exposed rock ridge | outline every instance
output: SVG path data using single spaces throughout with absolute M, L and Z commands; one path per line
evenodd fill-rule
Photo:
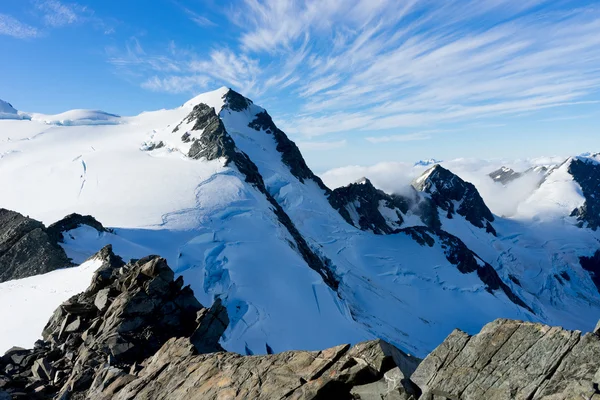
M 287 137 L 288 136 L 275 125 L 270 115 L 265 111 L 256 114 L 255 118 L 248 126 L 256 130 L 262 130 L 269 134 L 272 134 L 276 142 L 276 150 L 281 153 L 282 161 L 290 168 L 290 172 L 302 183 L 307 179 L 311 179 L 317 183 L 326 193 L 330 193 L 330 189 L 323 183 L 321 179 L 314 174 L 307 165 L 299 149 L 295 143 Z
M 40 222 L 24 216 L 18 213 L 4 209 L 0 209 L 0 282 L 32 276 L 49 272 L 56 269 L 72 265 L 63 249 L 58 245 L 55 234 L 56 230 L 49 230 Z
M 435 165 L 424 173 L 421 177 L 416 180 L 413 185 L 417 190 L 429 194 L 434 203 L 441 209 L 447 212 L 447 218 L 452 218 L 454 214 L 458 214 L 462 216 L 473 225 L 479 228 L 485 228 L 487 232 L 496 235 L 496 231 L 491 224 L 495 218 L 484 202 L 474 185 L 463 180 L 448 170 L 439 165 Z
M 404 221 L 403 215 L 408 211 L 411 206 L 411 202 L 406 198 L 398 196 L 390 196 L 380 190 L 376 189 L 368 179 L 364 178 L 361 182 L 353 183 L 344 187 L 333 190 L 329 196 L 329 201 L 333 208 L 335 208 L 349 224 L 353 225 L 363 230 L 369 230 L 377 234 L 388 234 L 392 233 L 401 226 Z M 394 219 L 390 220 L 386 219 L 380 212 L 380 205 L 389 208 L 394 216 Z M 358 221 L 353 220 L 351 213 L 356 213 Z
M 533 323 L 499 319 L 485 326 L 477 336 L 470 336 L 457 329 L 421 363 L 411 378 L 423 392 L 421 399 L 486 400 L 523 399 L 533 400 L 544 399 L 600 399 L 598 387 L 600 379 L 600 337 L 597 332 L 583 335 L 579 332 Z
M 580 227 L 586 226 L 595 231 L 600 227 L 600 198 L 597 197 L 600 192 L 600 164 L 596 162 L 591 162 L 584 159 L 575 158 L 570 161 L 568 171 L 579 185 L 585 198 L 585 203 L 580 207 L 574 210 L 571 215 L 577 217 Z
M 283 209 L 267 190 L 262 177 L 257 167 L 247 155 L 237 148 L 234 141 L 226 130 L 221 120 L 213 108 L 201 103 L 196 105 L 185 121 L 192 122 L 196 121 L 192 130 L 203 130 L 202 136 L 194 140 L 188 156 L 195 159 L 204 158 L 211 160 L 224 157 L 226 165 L 232 162 L 245 177 L 245 181 L 251 184 L 263 193 L 272 206 L 275 214 L 282 225 L 286 227 L 295 242 L 295 246 L 310 268 L 319 273 L 327 284 L 334 290 L 339 287 L 339 280 L 335 275 L 331 261 L 316 254 L 307 243 Z M 242 96 L 230 90 L 226 95 L 226 105 L 237 110 L 244 105 L 248 105 L 237 96 Z
M 480 258 L 472 251 L 458 238 L 442 230 L 435 230 L 427 227 L 419 226 L 399 230 L 398 232 L 408 235 L 423 246 L 426 245 L 432 247 L 438 239 L 448 261 L 456 266 L 461 273 L 465 274 L 476 272 L 481 281 L 484 283 L 487 291 L 493 294 L 494 291 L 501 290 L 512 302 L 534 314 L 536 313 L 518 296 L 513 292 L 509 286 L 505 284 L 496 271 L 491 265 Z
M 157 256 L 151 256 L 126 264 L 112 253 L 111 246 L 106 246 L 94 258 L 101 261 L 101 266 L 95 273 L 89 288 L 84 292 L 73 297 L 61 305 L 54 313 L 43 331 L 43 341 L 37 341 L 34 350 L 10 349 L 0 362 L 0 387 L 16 396 L 21 393 L 28 398 L 69 398 L 73 399 L 94 398 L 100 382 L 112 381 L 112 391 L 132 380 L 140 362 L 153 355 L 168 340 L 175 337 L 192 337 L 191 343 L 198 343 L 201 353 L 223 351 L 217 342 L 225 329 L 228 321 L 224 307 L 217 301 L 210 310 L 204 309 L 198 302 L 189 286 L 184 287 L 182 278 L 174 279 L 174 274 L 163 259 Z

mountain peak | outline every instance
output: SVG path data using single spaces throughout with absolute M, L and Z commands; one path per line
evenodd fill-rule
M 425 172 L 413 182 L 413 186 L 419 191 L 429 194 L 436 205 L 441 209 L 447 212 L 446 216 L 450 219 L 457 213 L 462 216 L 473 225 L 480 228 L 484 228 L 489 232 L 495 235 L 495 230 L 490 224 L 495 218 L 481 197 L 474 185 L 461 179 L 461 178 L 438 164 L 436 164 Z
M 225 86 L 221 87 L 212 91 L 199 94 L 185 103 L 184 102 L 184 107 L 192 108 L 197 105 L 203 103 L 215 108 L 218 113 L 224 104 L 224 99 L 227 94 L 231 89 Z

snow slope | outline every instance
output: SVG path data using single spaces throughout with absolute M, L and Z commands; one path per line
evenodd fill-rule
M 76 267 L 58 270 L 42 275 L 0 283 L 0 322 L 0 352 L 3 353 L 14 345 L 29 349 L 35 341 L 41 338 L 42 331 L 53 312 L 61 303 L 72 296 L 85 290 L 89 286 L 94 271 L 101 265 L 101 261 L 92 259 Z
M 79 263 L 110 242 L 116 253 L 127 259 L 154 253 L 166 257 L 171 267 L 189 283 L 200 301 L 207 307 L 219 296 L 227 307 L 231 323 L 221 342 L 228 351 L 265 353 L 267 344 L 276 351 L 292 349 L 319 349 L 379 336 L 419 356 L 432 350 L 456 327 L 474 333 L 491 320 L 501 317 L 536 320 L 583 329 L 597 321 L 598 309 L 572 302 L 575 293 L 566 293 L 557 306 L 545 293 L 535 296 L 536 277 L 553 275 L 544 262 L 538 265 L 540 272 L 526 266 L 560 247 L 524 241 L 512 251 L 510 234 L 519 227 L 502 222 L 498 239 L 461 218 L 447 219 L 440 213 L 443 228 L 461 238 L 479 257 L 472 256 L 479 268 L 491 263 L 511 289 L 536 311 L 536 315 L 517 305 L 501 290 L 488 290 L 476 272 L 463 273 L 448 259 L 449 246 L 433 233 L 430 243 L 411 231 L 379 236 L 353 227 L 328 202 L 329 191 L 300 161 L 292 146 L 280 138 L 265 121 L 265 110 L 251 103 L 242 107 L 226 104 L 227 87 L 194 98 L 177 109 L 148 112 L 128 118 L 81 113 L 51 118 L 34 117 L 31 121 L 0 121 L 0 186 L 12 189 L 0 192 L 0 206 L 18 211 L 49 224 L 72 212 L 93 215 L 106 226 L 114 228 L 114 233 L 100 233 L 84 226 L 66 233 L 64 248 Z M 249 179 L 249 173 L 225 158 L 195 160 L 188 156 L 195 140 L 206 137 L 206 128 L 196 129 L 195 111 L 200 102 L 214 108 L 236 148 L 236 154 L 244 154 L 257 169 L 267 193 Z M 294 229 L 336 280 L 328 283 L 309 266 Z M 0 286 L 0 296 L 5 292 L 16 300 L 33 297 L 37 286 L 24 282 L 10 293 L 10 286 Z M 10 328 L 32 338 L 39 336 L 38 326 L 12 323 Z M 509 271 L 530 280 L 522 287 L 509 280 Z M 22 313 L 38 316 L 36 304 L 23 303 Z M 412 213 L 400 228 L 422 225 Z M 71 292 L 59 291 L 51 304 L 66 300 Z M 565 309 L 575 303 L 574 314 L 568 316 Z M 519 256 L 518 262 L 497 261 Z M 57 272 L 75 274 L 78 269 Z M 581 273 L 582 288 L 588 283 Z M 47 275 L 40 282 L 53 282 Z M 50 314 L 43 316 L 42 326 Z

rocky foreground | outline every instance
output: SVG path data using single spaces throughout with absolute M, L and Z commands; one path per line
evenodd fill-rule
M 225 352 L 218 343 L 229 322 L 225 309 L 217 299 L 209 310 L 202 306 L 180 277 L 176 279 L 164 259 L 154 255 L 125 264 L 108 246 L 95 255 L 102 263 L 87 290 L 63 303 L 54 313 L 33 349 L 11 348 L 0 360 L 0 399 L 324 399 L 403 400 L 480 399 L 600 399 L 600 329 L 586 334 L 538 324 L 499 319 L 487 325 L 475 337 L 456 330 L 423 361 L 411 356 L 380 340 L 340 346 L 317 352 L 295 351 L 273 354 L 269 348 L 265 356 L 247 356 Z

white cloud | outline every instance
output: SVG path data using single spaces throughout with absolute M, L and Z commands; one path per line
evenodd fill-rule
M 303 151 L 319 151 L 336 149 L 345 147 L 347 144 L 347 140 L 340 140 L 342 141 L 324 142 L 317 142 L 305 141 L 297 142 L 298 147 Z
M 80 22 L 81 17 L 79 13 L 86 11 L 86 7 L 83 7 L 76 4 L 68 5 L 56 0 L 45 0 L 37 2 L 37 8 L 44 13 L 43 18 L 46 24 L 51 27 L 60 27 L 78 22 Z
M 518 172 L 522 172 L 534 166 L 541 165 L 557 165 L 565 161 L 564 157 L 557 156 L 524 160 L 486 160 L 470 158 L 464 158 L 441 162 L 442 166 L 448 169 L 466 181 L 475 185 L 490 210 L 497 215 L 512 216 L 517 212 L 518 206 L 534 192 L 540 182 L 540 177 L 534 174 L 527 175 L 510 183 L 505 186 L 492 180 L 487 174 L 503 166 L 511 168 Z M 388 193 L 406 193 L 414 179 L 421 175 L 428 167 L 396 162 L 384 162 L 369 166 L 350 166 L 332 169 L 320 175 L 326 185 L 332 188 L 344 186 L 363 177 L 369 178 L 375 186 Z
M 200 90 L 205 89 L 210 81 L 209 77 L 198 75 L 200 76 L 170 76 L 166 78 L 161 78 L 154 76 L 142 83 L 143 88 L 158 92 L 177 93 L 196 93 Z
M 36 28 L 23 23 L 13 17 L 9 15 L 4 14 L 0 14 L 0 35 L 5 35 L 20 39 L 31 38 L 39 36 L 39 32 Z
M 201 27 L 213 27 L 218 25 L 215 23 L 207 17 L 199 14 L 187 8 L 183 7 L 182 7 L 184 11 L 194 23 Z

